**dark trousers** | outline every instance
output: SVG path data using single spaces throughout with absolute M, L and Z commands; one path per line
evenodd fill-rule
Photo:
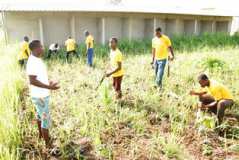
M 219 126 L 223 121 L 224 116 L 226 108 L 227 108 L 233 105 L 233 100 L 226 99 L 222 99 L 222 100 L 217 101 L 217 103 L 213 106 L 209 108 L 208 107 L 208 111 L 213 113 L 217 115 L 218 121 Z M 207 105 L 213 102 L 215 102 L 215 100 L 212 96 L 208 94 L 205 94 L 201 96 L 200 95 L 199 99 L 202 104 Z
M 51 58 L 52 53 L 53 54 L 56 54 L 57 52 L 57 50 L 50 50 L 49 49 L 47 58 Z
M 27 62 L 27 59 L 21 59 L 23 60 L 18 60 L 18 64 L 19 63 L 21 67 L 25 67 Z
M 77 56 L 77 54 L 75 50 L 71 51 L 68 51 L 66 54 L 66 56 L 67 62 L 71 62 L 68 60 L 70 60 L 70 56 L 71 54 Z
M 123 77 L 124 76 L 121 76 L 117 77 L 113 77 L 113 85 L 114 89 L 117 94 L 117 98 L 121 98 L 122 97 L 121 86 L 122 81 Z

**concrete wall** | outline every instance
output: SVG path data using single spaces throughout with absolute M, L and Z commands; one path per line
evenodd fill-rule
M 144 24 L 144 38 L 149 39 L 151 39 L 154 35 L 154 19 L 148 19 L 150 18 L 143 20 L 145 21 Z
M 106 20 L 105 26 L 106 30 L 105 34 L 106 40 L 107 41 L 112 37 L 116 37 L 120 39 L 122 38 L 122 18 L 120 17 L 107 17 Z
M 213 32 L 212 27 L 213 21 L 205 20 L 201 20 L 200 23 L 200 33 L 205 33 L 205 32 L 209 33 Z
M 77 42 L 84 42 L 85 40 L 85 38 L 84 31 L 87 30 L 93 35 L 96 42 L 100 42 L 100 37 L 99 39 L 100 32 L 99 28 L 100 22 L 100 18 L 88 16 L 86 16 L 74 14 L 75 15 L 71 15 L 74 16 L 75 20 L 75 38 Z
M 158 27 L 161 27 L 163 32 L 171 36 L 175 34 L 198 34 L 206 32 L 212 32 L 216 31 L 221 32 L 227 32 L 231 33 L 237 31 L 239 27 L 239 18 L 223 17 L 196 16 L 184 15 L 151 14 L 121 13 L 90 13 L 68 12 L 7 12 L 5 20 L 6 29 L 10 42 L 22 41 L 23 36 L 28 35 L 32 39 L 43 39 L 45 45 L 49 45 L 51 43 L 56 42 L 63 44 L 69 35 L 71 35 L 76 39 L 78 43 L 84 42 L 85 39 L 83 31 L 87 29 L 92 33 L 95 39 L 96 43 L 106 43 L 110 37 L 114 36 L 120 39 L 135 39 L 152 38 L 154 34 L 154 30 Z
M 122 18 L 122 38 L 125 39 L 129 39 L 130 37 L 130 29 L 131 31 L 130 24 L 130 18 Z
M 166 19 L 165 22 L 165 26 L 166 30 L 165 28 L 165 33 L 170 36 L 171 36 L 176 33 L 176 20 L 174 19 Z
M 224 32 L 224 33 L 228 32 L 228 28 L 229 24 L 228 26 L 229 22 L 227 21 L 219 21 L 217 22 L 216 23 L 216 32 Z
M 184 20 L 184 34 L 189 35 L 191 35 L 195 33 L 195 20 Z
M 7 13 L 6 16 L 6 28 L 9 42 L 17 42 L 22 41 L 24 36 L 27 35 L 32 39 L 39 39 L 39 28 L 37 15 L 33 14 L 25 13 L 22 12 L 18 13 Z
M 130 24 L 131 30 L 130 28 L 131 32 L 130 30 L 131 34 L 130 39 L 143 39 L 144 37 L 145 30 L 144 19 L 142 18 L 131 18 L 130 20 Z
M 166 23 L 165 19 L 161 18 L 156 18 L 155 21 L 156 19 L 156 24 L 155 28 L 159 27 L 163 30 L 161 31 L 166 33 Z
M 47 13 L 49 14 L 45 14 L 42 16 L 43 26 L 44 39 L 44 43 L 48 45 L 54 42 L 56 42 L 60 44 L 64 44 L 64 43 L 67 38 L 67 37 L 71 35 L 70 28 L 70 21 L 69 16 L 68 14 L 60 13 Z

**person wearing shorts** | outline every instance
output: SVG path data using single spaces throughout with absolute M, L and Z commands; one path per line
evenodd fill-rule
M 200 84 L 202 88 L 206 88 L 208 90 L 206 91 L 199 92 L 191 91 L 190 93 L 191 95 L 195 95 L 199 97 L 199 101 L 201 102 L 201 106 L 200 106 L 202 110 L 206 110 L 213 113 L 217 115 L 218 120 L 216 125 L 218 125 L 222 124 L 225 112 L 225 110 L 233 105 L 234 101 L 233 102 L 233 97 L 229 90 L 223 85 L 218 82 L 214 80 L 209 80 L 208 76 L 205 74 L 201 74 L 198 78 L 199 84 Z
M 116 99 L 120 99 L 122 96 L 121 85 L 123 77 L 124 72 L 122 68 L 122 61 L 123 57 L 121 51 L 117 48 L 117 44 L 118 42 L 117 38 L 111 38 L 110 43 L 111 50 L 110 55 L 110 59 L 111 69 L 107 74 L 106 72 L 106 77 L 112 76 L 113 80 L 113 86 L 116 93 Z
M 38 40 L 33 40 L 29 45 L 29 47 L 32 52 L 28 60 L 26 70 L 30 83 L 30 93 L 32 100 L 34 104 L 37 115 L 37 121 L 39 133 L 39 138 L 43 138 L 47 147 L 50 147 L 50 139 L 49 132 L 50 122 L 49 101 L 50 97 L 49 90 L 57 90 L 59 87 L 57 82 L 50 81 L 48 80 L 47 69 L 44 63 L 41 58 L 43 55 L 44 51 L 40 41 Z

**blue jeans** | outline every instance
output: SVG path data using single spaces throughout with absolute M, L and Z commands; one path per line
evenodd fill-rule
M 87 51 L 87 62 L 89 66 L 92 66 L 93 64 L 93 58 L 94 52 L 93 48 L 89 48 Z
M 155 70 L 156 82 L 158 86 L 162 88 L 162 81 L 164 73 L 164 71 L 166 64 L 167 60 L 165 59 L 161 59 L 163 60 L 156 60 L 155 63 Z

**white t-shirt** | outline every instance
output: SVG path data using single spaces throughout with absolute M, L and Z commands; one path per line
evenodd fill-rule
M 54 43 L 49 46 L 49 50 L 54 51 L 54 50 L 58 51 L 60 49 L 59 46 L 59 44 L 56 48 L 55 45 L 57 44 Z
M 31 54 L 28 60 L 26 69 L 28 77 L 30 75 L 37 76 L 36 79 L 41 82 L 45 84 L 49 85 L 49 83 L 48 78 L 46 65 L 44 64 L 41 58 L 35 57 L 35 56 Z M 30 85 L 30 91 L 31 97 L 42 98 L 49 96 L 49 90 L 44 88 L 41 88 L 36 86 Z

